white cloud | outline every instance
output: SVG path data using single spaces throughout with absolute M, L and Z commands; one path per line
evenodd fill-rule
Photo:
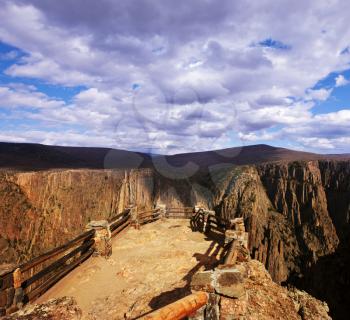
M 327 89 L 321 88 L 323 89 L 313 90 L 311 89 L 307 90 L 305 99 L 308 101 L 316 100 L 320 101 L 324 101 L 328 99 L 330 96 L 332 92 L 332 89 Z
M 55 99 L 53 99 L 40 92 L 33 90 L 33 87 L 29 86 L 10 86 L 0 86 L 0 108 L 15 108 L 17 109 L 22 107 L 29 108 L 37 109 L 54 108 L 58 108 L 63 106 L 65 102 Z
M 348 81 L 343 75 L 338 75 L 335 79 L 335 86 L 338 87 L 344 86 L 348 84 L 349 83 L 349 79 Z
M 71 138 L 72 144 L 88 141 L 91 136 L 98 137 L 94 143 L 134 149 L 152 148 L 164 152 L 173 152 L 219 148 L 228 144 L 230 135 L 249 141 L 284 139 L 298 141 L 302 147 L 313 139 L 340 139 L 340 133 L 347 138 L 347 110 L 315 116 L 317 104 L 329 99 L 334 91 L 326 88 L 313 89 L 317 82 L 332 72 L 342 72 L 349 67 L 350 55 L 343 50 L 350 45 L 350 31 L 346 24 L 350 17 L 350 5 L 348 1 L 335 0 L 332 6 L 322 1 L 295 2 L 285 1 L 281 3 L 265 0 L 242 5 L 241 1 L 222 1 L 219 7 L 215 1 L 167 1 L 159 2 L 153 1 L 123 2 L 103 1 L 97 6 L 91 1 L 60 1 L 48 5 L 47 1 L 0 0 L 2 7 L 0 14 L 0 40 L 23 50 L 26 54 L 5 71 L 8 76 L 40 79 L 46 82 L 66 86 L 80 85 L 87 87 L 68 103 L 49 97 L 33 88 L 21 89 L 7 86 L 0 87 L 0 107 L 19 110 L 29 118 L 53 126 L 66 126 L 71 134 L 65 136 L 51 134 L 49 141 L 65 143 Z M 269 38 L 287 44 L 288 48 L 280 49 L 253 45 Z M 349 81 L 340 74 L 336 79 L 336 86 L 344 85 Z M 328 146 L 338 147 L 345 144 L 329 142 Z M 41 127 L 35 125 L 32 132 L 42 132 Z M 137 91 L 131 89 L 135 83 L 141 85 Z M 328 144 L 322 140 L 319 146 Z M 307 135 L 308 140 L 300 139 Z

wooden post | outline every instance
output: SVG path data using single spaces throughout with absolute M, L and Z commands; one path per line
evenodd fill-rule
M 203 215 L 203 233 L 206 233 L 207 229 L 207 225 L 209 216 L 209 213 L 208 212 L 204 212 Z
M 230 245 L 228 250 L 224 259 L 224 264 L 234 264 L 236 263 L 237 255 L 237 249 L 236 251 L 237 241 L 235 240 L 233 240 Z
M 18 268 L 14 270 L 13 275 L 13 284 L 15 289 L 20 288 L 22 283 L 22 276 L 20 268 Z
M 130 210 L 131 224 L 134 228 L 138 230 L 140 229 L 140 225 L 139 221 L 138 214 L 137 206 L 130 206 L 129 208 Z
M 143 317 L 140 319 L 149 320 L 179 320 L 189 316 L 195 313 L 199 309 L 203 306 L 207 304 L 208 300 L 208 294 L 204 292 L 199 291 L 194 293 L 171 304 L 170 304 Z

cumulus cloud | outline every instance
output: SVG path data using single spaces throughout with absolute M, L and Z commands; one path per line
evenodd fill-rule
M 348 81 L 341 73 L 349 68 L 350 32 L 345 21 L 349 21 L 350 3 L 344 0 L 295 2 L 285 1 L 277 3 L 270 0 L 250 2 L 224 0 L 218 5 L 216 1 L 160 1 L 141 0 L 137 1 L 85 0 L 49 2 L 42 0 L 0 0 L 0 40 L 24 51 L 23 55 L 7 54 L 14 61 L 3 73 L 11 79 L 32 79 L 64 88 L 78 86 L 82 88 L 70 101 L 59 100 L 35 88 L 17 88 L 6 85 L 0 86 L 0 106 L 14 117 L 21 113 L 34 122 L 29 139 L 46 143 L 97 145 L 169 153 L 229 147 L 233 141 L 274 141 L 283 139 L 288 143 L 293 140 L 308 149 L 313 144 L 317 150 L 324 150 L 326 145 L 340 151 L 349 150 L 344 141 L 349 135 L 348 109 L 319 115 L 318 106 L 333 94 L 333 88 L 315 88 L 317 83 L 333 72 L 339 74 L 335 80 L 335 87 L 346 85 Z M 1 137 L 12 135 L 20 140 L 26 138 L 21 132 L 7 131 Z M 63 127 L 68 133 L 64 136 L 59 132 Z
M 26 86 L 14 84 L 10 84 L 6 86 L 0 86 L 0 107 L 4 109 L 17 109 L 22 107 L 27 108 L 37 109 L 54 108 L 59 108 L 63 106 L 65 102 L 55 99 L 53 99 L 42 93 L 37 91 L 33 86 Z
M 348 84 L 349 83 L 349 79 L 348 81 L 343 75 L 338 75 L 335 79 L 335 86 L 338 87 L 344 86 Z

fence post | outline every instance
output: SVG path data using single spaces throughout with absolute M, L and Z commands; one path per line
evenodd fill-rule
M 4 264 L 0 266 L 0 317 L 4 316 L 18 310 L 18 309 L 22 307 L 23 303 L 23 291 L 21 287 L 21 279 L 17 277 L 20 273 L 19 269 L 14 266 L 16 265 L 10 264 Z M 20 295 L 17 293 L 22 293 Z
M 140 225 L 138 217 L 138 213 L 137 206 L 133 205 L 129 206 L 128 209 L 130 209 L 130 214 L 131 224 L 134 228 L 138 230 L 140 229 Z
M 99 220 L 101 221 L 91 221 L 85 228 L 89 230 L 93 229 L 95 230 L 95 234 L 94 238 L 95 242 L 95 249 L 96 255 L 104 256 L 106 259 L 110 257 L 112 253 L 111 233 L 108 221 L 104 220 Z
M 22 284 L 22 274 L 20 268 L 18 268 L 14 270 L 13 275 L 13 282 L 15 291 L 14 295 L 14 299 L 13 304 L 18 308 L 22 308 L 23 304 L 24 294 L 23 290 L 21 286 Z

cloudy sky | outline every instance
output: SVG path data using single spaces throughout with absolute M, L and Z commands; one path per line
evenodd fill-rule
M 102 146 L 169 154 L 262 143 L 324 153 L 350 152 L 350 2 L 333 0 L 293 1 L 258 0 L 254 1 L 210 0 L 62 0 L 58 1 L 36 0 L 0 0 L 0 141 L 35 142 L 47 144 L 85 146 Z

